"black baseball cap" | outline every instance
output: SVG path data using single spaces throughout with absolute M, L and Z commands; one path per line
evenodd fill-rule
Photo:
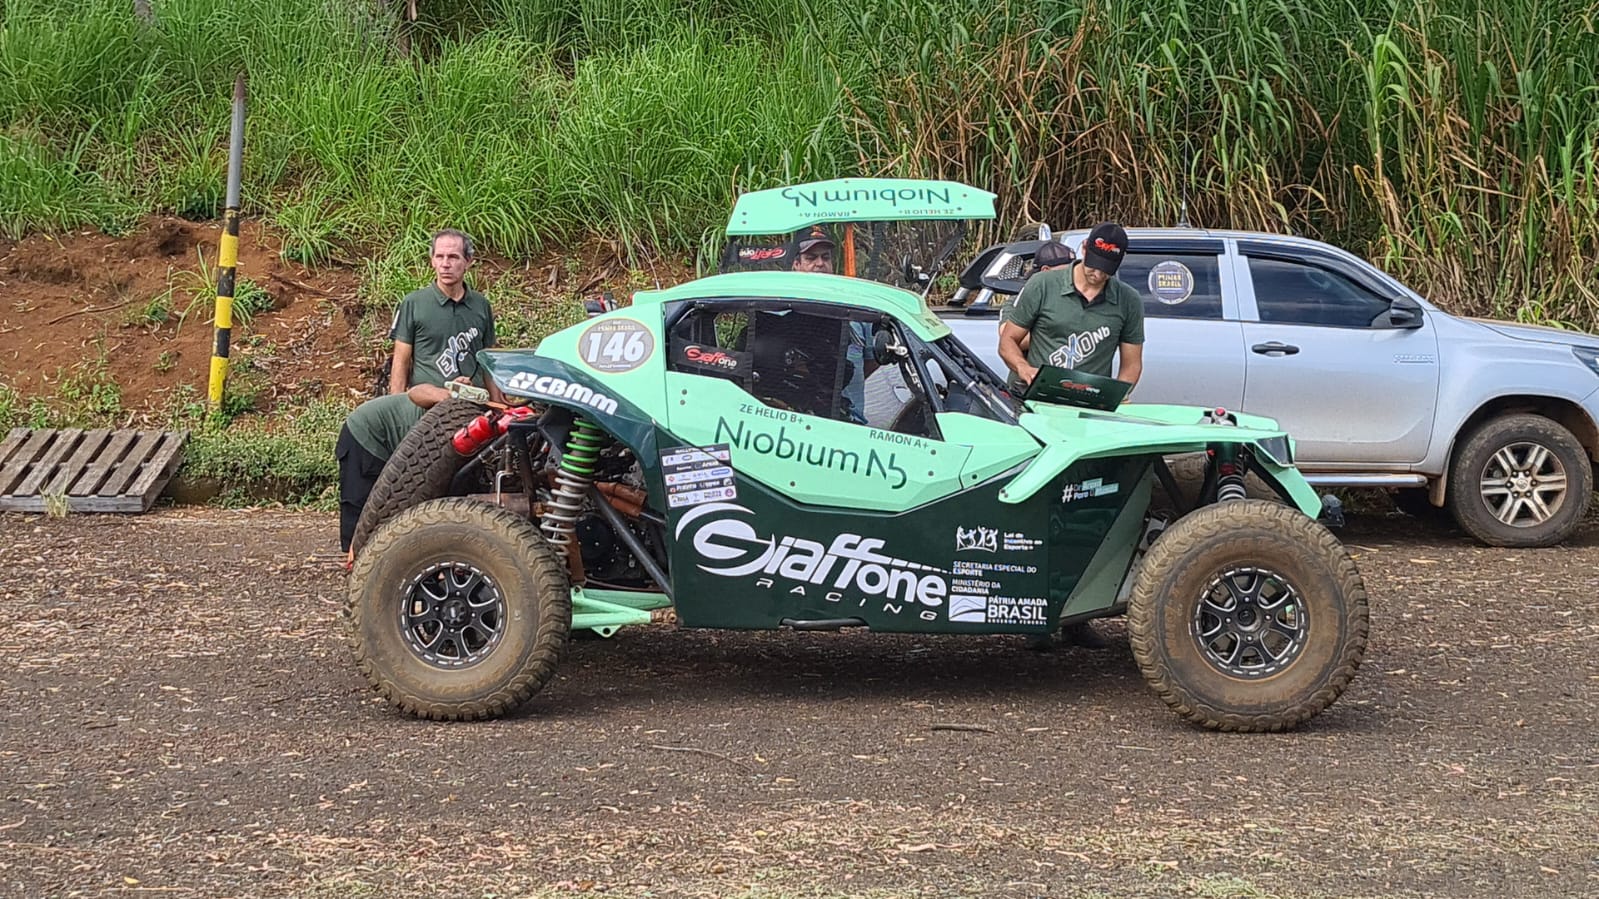
M 1034 262 L 1039 268 L 1069 264 L 1073 259 L 1073 255 L 1070 249 L 1055 240 L 1045 243 L 1038 248 L 1034 256 Z
M 1125 229 L 1116 223 L 1106 222 L 1095 227 L 1085 242 L 1084 253 L 1084 264 L 1090 267 L 1110 275 L 1114 275 L 1124 259 L 1128 244 L 1128 239 Z
M 831 247 L 837 246 L 834 241 L 821 226 L 813 226 L 800 235 L 797 244 L 798 253 L 803 253 L 815 246 L 824 245 Z

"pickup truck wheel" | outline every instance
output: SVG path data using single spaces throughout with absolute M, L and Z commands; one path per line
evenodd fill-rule
M 1183 718 L 1213 730 L 1249 732 L 1281 731 L 1296 726 L 1327 708 L 1345 690 L 1364 656 L 1369 628 L 1367 597 L 1360 574 L 1347 553 L 1326 528 L 1291 507 L 1261 500 L 1241 500 L 1203 507 L 1168 527 L 1143 558 L 1129 598 L 1127 614 L 1132 651 L 1147 683 Z
M 530 520 L 497 506 L 460 498 L 433 500 L 402 512 L 380 527 L 352 570 L 345 612 L 352 646 L 361 671 L 384 698 L 410 715 L 438 720 L 480 719 L 502 715 L 524 702 L 549 681 L 571 631 L 571 595 L 564 564 Z
M 352 549 L 358 557 L 377 528 L 385 521 L 402 511 L 429 500 L 449 496 L 455 475 L 469 461 L 454 451 L 451 440 L 455 433 L 484 411 L 482 407 L 462 399 L 451 398 L 430 408 L 405 436 L 385 465 L 364 506 L 351 542 Z
M 1535 547 L 1553 545 L 1566 538 L 1579 525 L 1587 509 L 1593 488 L 1593 474 L 1583 447 L 1569 430 L 1551 419 L 1531 414 L 1517 414 L 1494 419 L 1481 426 L 1466 439 L 1452 462 L 1447 503 L 1459 526 L 1485 544 L 1504 547 Z

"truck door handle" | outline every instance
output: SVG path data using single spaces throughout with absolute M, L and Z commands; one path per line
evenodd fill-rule
M 1275 357 L 1295 355 L 1300 351 L 1299 347 L 1276 341 L 1256 344 L 1251 347 L 1254 353 Z

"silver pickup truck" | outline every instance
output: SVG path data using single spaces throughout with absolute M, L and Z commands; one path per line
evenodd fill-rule
M 1464 530 L 1491 546 L 1546 546 L 1563 540 L 1582 522 L 1591 498 L 1599 437 L 1599 335 L 1448 315 L 1363 259 L 1314 240 L 1261 233 L 1186 229 L 1129 229 L 1129 251 L 1117 276 L 1143 294 L 1146 317 L 1144 372 L 1129 402 L 1214 406 L 1274 417 L 1297 441 L 1296 463 L 1314 485 L 1390 488 L 1400 507 L 1417 515 L 1447 509 Z M 1039 241 L 1025 241 L 985 251 L 962 276 L 961 307 L 940 309 L 941 316 L 998 374 L 1007 371 L 997 352 L 999 305 L 1020 289 Z M 1052 236 L 1075 251 L 1087 233 L 1075 231 Z

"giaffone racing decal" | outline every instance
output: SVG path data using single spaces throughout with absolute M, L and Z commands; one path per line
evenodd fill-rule
M 785 589 L 789 594 L 862 608 L 881 601 L 884 613 L 901 614 L 908 605 L 923 620 L 936 621 L 949 593 L 948 571 L 919 563 L 892 557 L 880 552 L 886 541 L 853 533 L 839 533 L 828 544 L 791 536 L 760 536 L 750 522 L 755 513 L 740 504 L 721 502 L 698 506 L 685 513 L 675 529 L 677 539 L 688 543 L 700 560 L 696 566 L 705 573 L 728 578 L 753 578 L 754 586 L 765 589 Z

